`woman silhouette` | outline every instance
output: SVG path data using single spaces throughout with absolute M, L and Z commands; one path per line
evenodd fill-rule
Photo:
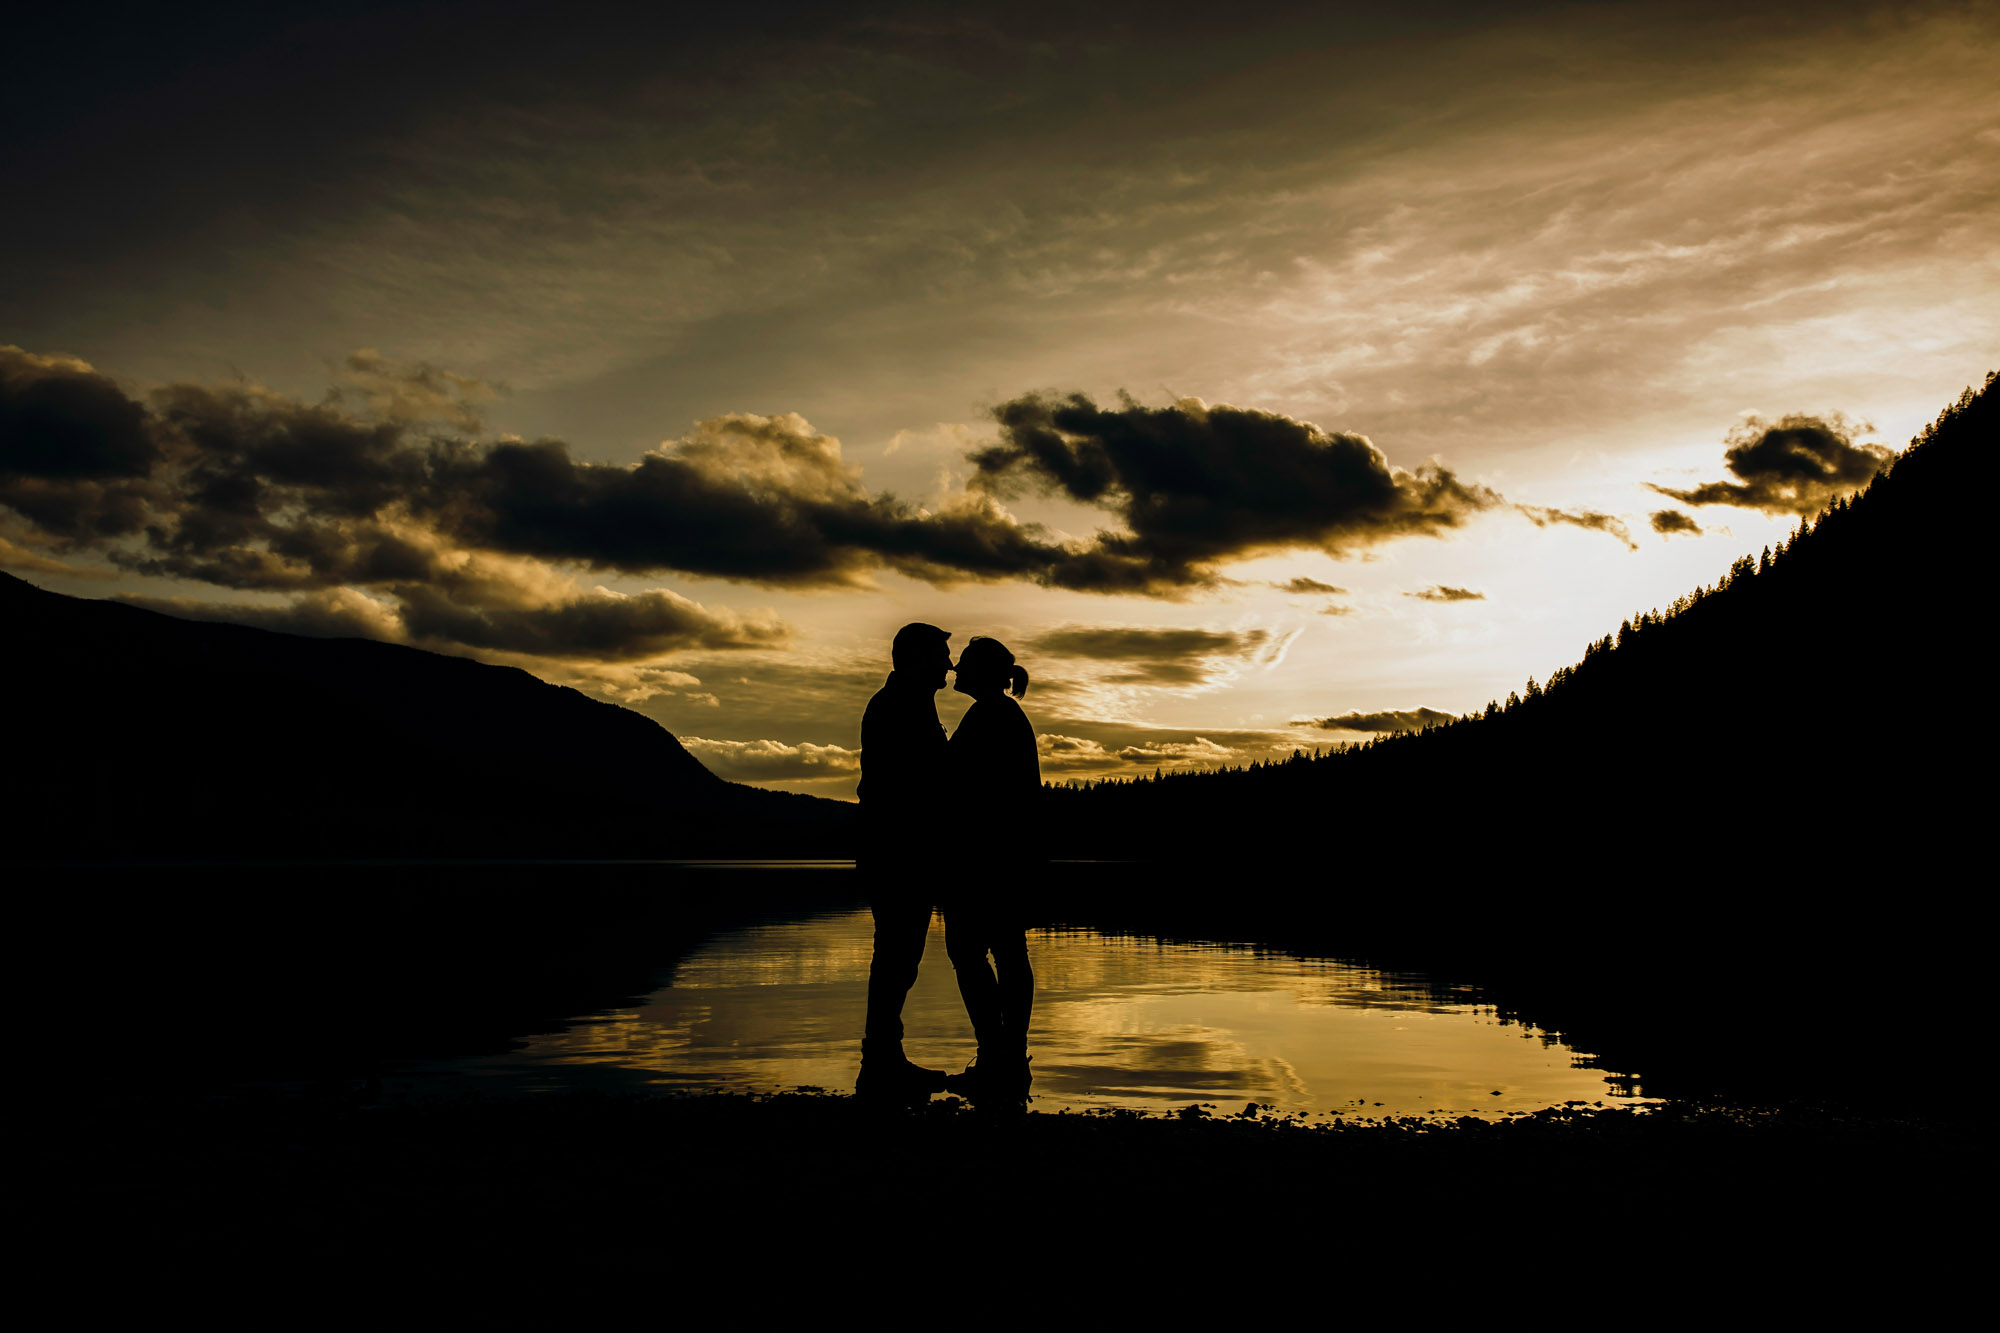
M 992 638 L 974 637 L 960 654 L 954 689 L 974 699 L 948 744 L 946 803 L 964 812 L 963 865 L 943 900 L 947 949 L 979 1048 L 974 1064 L 947 1082 L 948 1089 L 975 1099 L 1019 1102 L 1028 1096 L 1030 1073 L 1026 1045 L 1035 982 L 1026 947 L 1026 895 L 1038 871 L 1036 806 L 1041 788 L 1034 729 L 1016 701 L 1027 693 L 1028 675 L 1005 646 Z

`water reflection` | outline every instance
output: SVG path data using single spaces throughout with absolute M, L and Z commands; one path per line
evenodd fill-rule
M 1033 1034 L 1035 1110 L 1120 1107 L 1163 1111 L 1202 1101 L 1232 1111 L 1251 1101 L 1288 1113 L 1491 1114 L 1619 1095 L 1600 1072 L 1575 1067 L 1575 1053 L 1469 1005 L 1437 1000 L 1410 980 L 1344 964 L 1214 946 L 1109 937 L 1090 931 L 1037 931 L 1029 937 L 1038 983 Z M 720 936 L 678 964 L 670 983 L 637 1008 L 606 1013 L 512 1054 L 455 1062 L 452 1069 L 473 1078 L 541 1088 L 599 1085 L 764 1090 L 809 1086 L 846 1090 L 855 1076 L 870 951 L 870 917 L 864 911 L 765 925 Z M 909 1056 L 932 1067 L 960 1069 L 974 1054 L 970 1033 L 944 950 L 941 924 L 934 922 L 922 972 L 905 1010 Z

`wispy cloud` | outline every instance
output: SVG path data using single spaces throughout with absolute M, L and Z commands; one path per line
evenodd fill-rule
M 1573 526 L 1589 530 L 1606 532 L 1623 542 L 1628 548 L 1636 550 L 1638 545 L 1633 541 L 1629 527 L 1623 520 L 1611 514 L 1585 509 L 1566 509 L 1518 504 L 1514 508 L 1532 521 L 1538 527 L 1546 527 L 1552 524 Z

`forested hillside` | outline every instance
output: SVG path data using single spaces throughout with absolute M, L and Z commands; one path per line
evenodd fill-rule
M 1468 873 L 1582 876 L 1603 883 L 1764 870 L 1776 881 L 1833 864 L 1915 872 L 1954 854 L 1974 820 L 1973 792 L 1957 765 L 1985 753 L 1985 681 L 1977 627 L 1989 557 L 1976 550 L 1981 469 L 1997 442 L 1994 378 L 1966 392 L 1862 493 L 1832 505 L 1778 548 L 1743 555 L 1715 584 L 1636 616 L 1584 649 L 1580 658 L 1464 719 L 1352 747 L 1251 767 L 1050 789 L 1051 825 L 1058 854 L 1307 861 L 1333 872 Z

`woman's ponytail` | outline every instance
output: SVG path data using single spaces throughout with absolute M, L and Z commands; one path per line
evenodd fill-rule
M 1012 653 L 1000 642 L 985 636 L 974 636 L 960 655 L 957 669 L 960 682 L 977 681 L 976 687 L 966 691 L 977 694 L 995 686 L 1017 699 L 1024 697 L 1029 685 L 1028 672 L 1016 663 Z

